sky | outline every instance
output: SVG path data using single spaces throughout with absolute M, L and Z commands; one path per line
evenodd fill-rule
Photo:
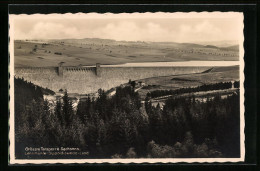
M 89 14 L 73 15 L 62 14 L 53 16 L 49 15 L 25 15 L 15 16 L 11 22 L 14 28 L 14 39 L 18 40 L 29 39 L 75 39 L 92 38 L 111 39 L 119 41 L 140 41 L 163 42 L 180 42 L 184 43 L 195 42 L 224 41 L 228 40 L 237 41 L 243 32 L 242 33 L 241 21 L 242 23 L 241 17 L 226 17 L 208 14 L 195 16 L 196 14 L 180 16 L 173 13 L 165 15 L 152 14 L 146 15 L 145 13 L 137 16 L 129 14 L 119 15 L 121 14 L 113 15 L 99 14 L 98 16 Z

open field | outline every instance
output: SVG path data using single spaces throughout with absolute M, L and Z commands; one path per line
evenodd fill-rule
M 97 63 L 106 64 L 120 64 L 138 62 L 167 62 L 196 60 L 203 61 L 234 61 L 238 60 L 238 53 L 239 55 L 238 45 L 224 47 L 220 47 L 209 45 L 204 45 L 184 43 L 162 42 L 136 42 L 118 41 L 103 39 L 66 39 L 62 40 L 39 40 L 35 41 L 23 40 L 15 40 L 14 45 L 15 67 L 38 67 L 57 66 L 59 62 L 64 62 L 64 66 L 93 65 Z
M 161 77 L 156 77 L 138 80 L 136 81 L 138 82 L 140 81 L 146 84 L 145 85 L 144 87 L 138 91 L 141 96 L 142 99 L 144 99 L 147 93 L 156 90 L 171 90 L 188 87 L 196 87 L 204 84 L 208 84 L 222 82 L 227 82 L 232 81 L 239 80 L 239 66 L 232 66 L 228 67 L 216 67 L 206 73 L 190 74 L 176 75 Z

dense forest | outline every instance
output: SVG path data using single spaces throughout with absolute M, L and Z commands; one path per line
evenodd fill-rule
M 178 89 L 174 90 L 157 90 L 150 92 L 147 93 L 147 96 L 153 98 L 169 95 L 175 95 L 187 93 L 191 93 L 205 91 L 220 90 L 232 88 L 232 82 L 218 82 L 220 83 L 208 84 L 204 84 L 200 86 L 195 87 L 183 88 Z M 239 88 L 239 81 L 235 81 L 234 84 L 234 88 Z
M 153 108 L 147 96 L 145 103 L 141 103 L 139 95 L 131 85 L 123 87 L 118 87 L 114 96 L 108 98 L 104 91 L 100 89 L 98 92 L 99 95 L 97 99 L 89 99 L 80 101 L 76 111 L 73 110 L 71 102 L 66 91 L 63 97 L 59 100 L 57 100 L 54 111 L 50 110 L 48 102 L 43 100 L 43 90 L 37 86 L 20 79 L 15 79 L 15 128 L 16 152 L 17 158 L 24 158 L 24 147 L 78 147 L 83 151 L 89 151 L 88 155 L 81 157 L 86 158 L 148 158 L 191 157 L 239 157 L 240 151 L 240 132 L 239 91 L 223 100 L 218 95 L 213 99 L 209 99 L 205 102 L 196 101 L 194 97 L 171 98 L 167 100 L 162 110 L 159 105 Z

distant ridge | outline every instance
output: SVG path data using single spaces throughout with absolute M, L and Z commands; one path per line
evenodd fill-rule
M 208 45 L 216 46 L 221 48 L 228 47 L 236 45 L 240 44 L 239 43 L 239 41 L 235 40 L 226 40 L 224 41 L 216 41 L 200 42 L 201 41 L 191 42 L 193 43 L 203 45 L 205 46 Z
M 127 63 L 171 62 L 192 61 L 235 61 L 239 60 L 239 46 L 235 45 L 223 47 L 210 44 L 184 43 L 168 42 L 155 42 L 133 41 L 118 41 L 109 39 L 91 38 L 86 38 L 82 39 L 68 39 L 24 40 L 25 41 L 17 40 L 14 41 L 15 49 L 14 53 L 15 57 L 15 67 L 22 67 L 26 66 L 35 67 L 57 66 L 61 62 L 65 62 L 64 66 L 95 65 L 96 63 L 109 64 L 111 65 Z
M 233 46 L 232 46 L 220 48 L 222 50 L 235 51 L 239 51 L 239 45 L 235 45 Z
M 211 45 L 207 45 L 203 47 L 210 48 L 219 48 L 219 47 Z
M 61 41 L 74 42 L 82 41 L 96 43 L 107 43 L 111 42 L 116 43 L 134 43 L 157 44 L 169 44 L 183 46 L 202 48 L 227 48 L 231 50 L 237 50 L 238 48 L 238 43 L 239 42 L 230 40 L 224 41 L 217 41 L 201 42 L 197 41 L 188 43 L 177 42 L 171 41 L 173 42 L 162 42 L 144 41 L 130 41 L 118 40 L 110 39 L 94 38 L 90 38 L 74 39 L 70 38 L 66 39 L 47 39 L 31 40 L 27 39 L 30 41 L 46 41 L 50 42 L 54 41 L 63 42 Z M 21 41 L 20 39 L 19 41 Z

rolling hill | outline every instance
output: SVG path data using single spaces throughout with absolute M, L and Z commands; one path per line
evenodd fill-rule
M 103 39 L 93 38 L 95 39 L 86 38 L 84 39 L 41 40 L 15 40 L 14 47 L 15 67 L 40 67 L 57 66 L 59 62 L 64 62 L 64 66 L 93 65 L 97 63 L 108 64 L 117 64 L 137 62 L 163 62 L 186 61 L 235 61 L 239 59 L 239 55 L 238 46 L 219 47 L 211 45 L 204 45 L 192 43 L 159 42 L 145 42 L 139 41 L 135 42 L 123 41 L 118 41 L 107 39 Z

